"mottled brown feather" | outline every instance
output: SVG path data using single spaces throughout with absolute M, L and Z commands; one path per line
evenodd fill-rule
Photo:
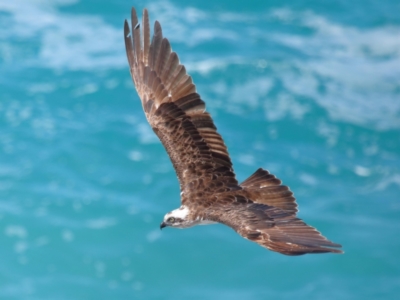
M 228 225 L 245 238 L 255 242 L 268 249 L 289 255 L 298 255 L 308 253 L 342 253 L 336 248 L 341 246 L 330 242 L 317 231 L 296 217 L 297 205 L 292 193 L 288 187 L 281 185 L 281 181 L 267 171 L 260 168 L 239 186 L 236 179 L 227 149 L 209 113 L 205 112 L 205 104 L 198 93 L 192 79 L 187 73 L 185 67 L 179 63 L 179 59 L 176 53 L 172 51 L 169 41 L 163 36 L 160 23 L 156 21 L 154 25 L 154 34 L 150 43 L 150 24 L 147 9 L 143 10 L 142 26 L 139 25 L 136 10 L 132 7 L 131 18 L 133 31 L 132 35 L 127 20 L 124 25 L 125 46 L 131 75 L 140 98 L 147 120 L 163 144 L 171 159 L 180 183 L 182 204 L 191 207 L 194 211 L 189 217 L 218 222 Z
M 209 193 L 213 192 L 206 180 L 213 180 L 214 171 L 222 166 L 226 167 L 226 171 L 221 173 L 217 180 L 225 185 L 227 189 L 238 189 L 238 184 L 235 177 L 227 149 L 210 116 L 205 110 L 205 105 L 198 94 L 190 76 L 186 72 L 185 67 L 179 63 L 178 56 L 173 52 L 167 39 L 163 38 L 160 24 L 156 21 L 154 27 L 154 33 L 151 43 L 147 45 L 148 12 L 144 10 L 143 26 L 145 33 L 143 47 L 141 43 L 140 28 L 134 29 L 134 34 L 130 36 L 129 25 L 125 23 L 125 41 L 128 60 L 132 77 L 140 97 L 148 121 L 162 142 L 170 156 L 180 182 L 182 193 L 189 195 L 192 191 L 188 188 L 193 180 L 199 188 L 207 188 L 199 186 L 197 178 L 203 176 L 202 185 L 208 185 Z M 132 22 L 138 22 L 136 11 L 132 9 Z
M 279 208 L 263 204 L 253 203 L 249 200 L 241 199 L 241 205 L 234 210 L 226 210 L 222 204 L 220 208 L 223 213 L 215 216 L 211 214 L 208 218 L 215 220 L 231 227 L 239 234 L 243 237 L 259 244 L 267 249 L 287 255 L 300 255 L 310 253 L 344 253 L 338 249 L 341 245 L 333 243 L 325 238 L 315 229 L 294 216 L 291 212 L 285 211 Z M 231 197 L 229 195 L 225 196 L 221 195 L 221 198 Z M 222 203 L 225 201 L 218 201 Z
M 243 182 L 239 185 L 244 189 L 246 196 L 254 201 L 254 202 L 264 204 L 271 206 L 278 207 L 295 215 L 298 210 L 296 201 L 293 194 L 287 186 L 281 185 L 281 180 L 280 180 L 266 170 L 259 168 L 256 172 Z

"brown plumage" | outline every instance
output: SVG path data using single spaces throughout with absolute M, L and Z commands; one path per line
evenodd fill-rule
M 242 236 L 267 248 L 288 255 L 299 255 L 309 253 L 343 253 L 337 249 L 341 245 L 330 242 L 315 229 L 296 217 L 297 205 L 293 194 L 288 187 L 281 185 L 281 181 L 267 171 L 260 168 L 241 184 L 237 183 L 227 148 L 217 130 L 209 113 L 205 112 L 205 103 L 196 92 L 196 88 L 186 70 L 179 62 L 177 54 L 172 51 L 168 39 L 164 38 L 159 22 L 155 21 L 153 37 L 150 42 L 150 27 L 147 9 L 143 11 L 142 25 L 139 24 L 136 12 L 132 7 L 131 21 L 132 25 L 132 34 L 126 20 L 124 27 L 125 44 L 131 75 L 140 98 L 147 120 L 161 141 L 168 153 L 179 179 L 181 192 L 181 207 L 169 213 L 165 217 L 161 227 L 169 226 L 183 228 L 216 222 L 229 226 Z

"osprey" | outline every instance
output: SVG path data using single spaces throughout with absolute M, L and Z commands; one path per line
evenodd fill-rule
M 124 26 L 124 34 L 126 50 L 131 75 L 140 98 L 147 119 L 152 128 L 161 141 L 169 155 L 179 180 L 181 193 L 181 206 L 165 215 L 160 227 L 188 228 L 197 225 L 221 223 L 232 228 L 243 237 L 259 244 L 267 249 L 288 255 L 300 255 L 310 253 L 342 253 L 339 245 L 328 240 L 315 229 L 296 217 L 297 205 L 293 194 L 287 186 L 281 185 L 281 181 L 266 170 L 259 169 L 247 179 L 239 184 L 235 176 L 226 145 L 217 130 L 209 113 L 205 111 L 205 105 L 185 68 L 179 61 L 177 54 L 172 51 L 168 39 L 163 37 L 162 30 L 159 22 L 155 21 L 153 37 L 151 41 L 148 11 L 144 8 L 141 26 L 135 11 L 132 7 L 131 17 L 132 33 L 126 20 Z

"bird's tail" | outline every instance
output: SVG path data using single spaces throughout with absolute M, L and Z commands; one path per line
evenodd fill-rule
M 277 178 L 266 170 L 260 168 L 243 182 L 240 185 L 244 190 L 248 198 L 257 203 L 265 204 L 279 208 L 291 213 L 296 214 L 297 210 L 297 206 L 295 198 L 291 190 L 287 186 L 281 185 L 281 180 Z

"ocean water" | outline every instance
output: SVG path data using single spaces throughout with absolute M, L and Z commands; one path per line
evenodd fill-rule
M 206 1 L 2 0 L 0 8 L 0 299 L 363 299 L 398 299 L 400 289 L 400 1 L 349 1 Z M 165 213 L 179 206 L 178 182 L 167 154 L 147 123 L 128 71 L 123 41 L 123 20 L 129 17 L 131 5 L 140 10 L 147 6 L 152 22 L 157 19 L 191 75 L 229 149 L 238 179 L 243 181 L 259 167 L 267 168 L 293 190 L 300 207 L 299 216 L 334 242 L 342 243 L 345 254 L 290 257 L 271 252 L 238 236 L 234 231 L 222 225 L 200 226 L 186 230 L 158 229 Z

